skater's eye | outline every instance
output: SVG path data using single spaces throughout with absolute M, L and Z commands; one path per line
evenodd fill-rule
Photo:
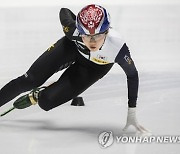
M 93 40 L 97 41 L 103 39 L 104 38 L 106 34 L 104 33 L 100 34 L 90 35 L 81 35 L 83 39 L 85 39 L 87 41 Z

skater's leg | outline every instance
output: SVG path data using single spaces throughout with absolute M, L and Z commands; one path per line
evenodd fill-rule
M 49 86 L 39 93 L 39 97 L 38 102 L 39 106 L 46 111 L 50 110 L 74 98 L 80 94 L 84 91 L 94 83 L 105 75 L 109 70 L 112 66 L 111 64 L 104 66 L 99 69 L 92 69 L 94 68 L 84 66 L 77 63 L 76 63 L 72 65 L 63 73 L 63 74 L 58 81 Z
M 14 98 L 21 93 L 32 89 L 42 85 L 49 77 L 60 69 L 64 69 L 63 68 L 68 66 L 75 60 L 75 56 L 74 51 L 71 49 L 74 48 L 74 44 L 69 40 L 65 37 L 61 39 L 45 52 L 36 60 L 27 72 L 26 74 L 19 77 L 11 81 L 3 87 L 0 91 L 0 106 L 4 105 L 6 103 Z

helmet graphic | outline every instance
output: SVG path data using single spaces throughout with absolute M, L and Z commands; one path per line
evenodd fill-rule
M 95 34 L 102 33 L 108 30 L 110 26 L 110 18 L 109 14 L 106 10 L 106 9 L 101 6 L 93 4 L 89 5 L 88 5 L 83 8 L 82 9 L 78 14 L 76 18 L 76 26 L 80 34 Z

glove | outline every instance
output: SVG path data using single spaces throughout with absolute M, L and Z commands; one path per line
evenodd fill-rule
M 151 132 L 143 127 L 144 126 L 139 125 L 138 121 L 137 123 L 136 114 L 136 108 L 128 108 L 127 120 L 126 125 L 123 129 L 123 131 L 126 131 L 130 125 L 133 125 L 137 130 L 138 131 L 141 133 L 149 133 Z

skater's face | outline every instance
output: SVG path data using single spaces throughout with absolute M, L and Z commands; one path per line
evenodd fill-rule
M 90 51 L 95 51 L 99 50 L 102 46 L 105 40 L 107 33 L 106 31 L 105 33 L 93 35 L 82 35 L 82 39 L 84 43 Z

